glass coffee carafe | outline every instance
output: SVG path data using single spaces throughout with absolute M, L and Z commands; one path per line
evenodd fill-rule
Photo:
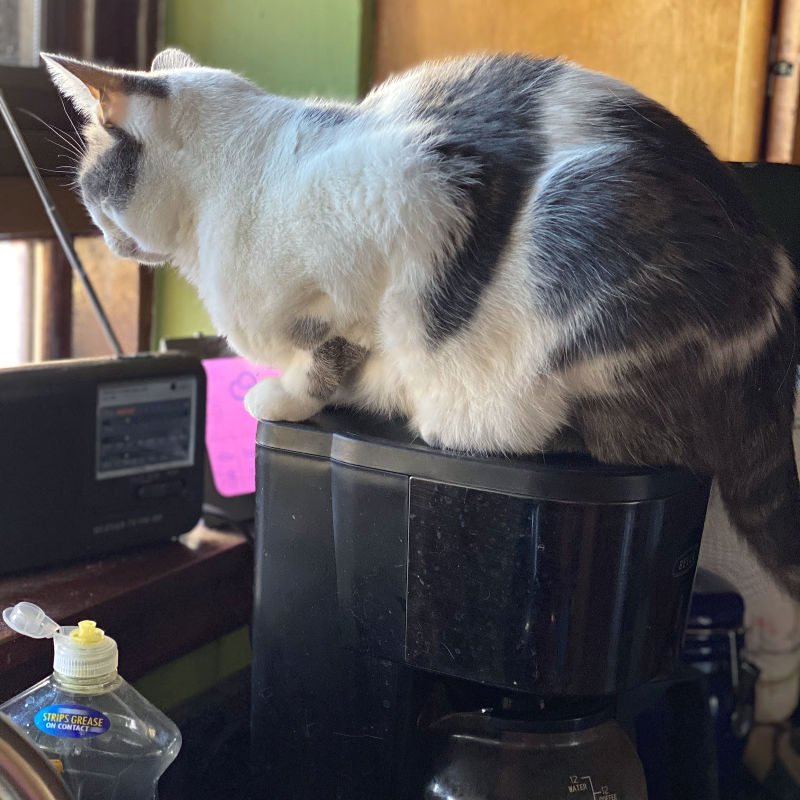
M 449 714 L 436 722 L 430 727 L 447 738 L 433 765 L 431 773 L 425 782 L 423 800 L 557 800 L 571 798 L 590 800 L 647 800 L 647 791 L 643 770 L 633 745 L 607 709 L 580 717 L 525 719 L 511 719 L 486 712 Z

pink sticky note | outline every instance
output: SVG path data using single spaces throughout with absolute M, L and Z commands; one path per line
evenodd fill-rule
M 244 406 L 244 397 L 249 388 L 262 378 L 282 374 L 274 368 L 257 365 L 239 357 L 203 359 L 207 380 L 206 445 L 214 483 L 220 495 L 227 497 L 251 493 L 255 490 L 255 441 L 257 421 L 249 415 Z

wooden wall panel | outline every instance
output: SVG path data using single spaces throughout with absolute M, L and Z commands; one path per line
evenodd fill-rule
M 753 160 L 759 157 L 773 0 L 521 0 L 376 0 L 373 65 L 374 81 L 424 60 L 479 51 L 518 51 L 545 56 L 565 56 L 589 68 L 605 72 L 626 81 L 670 108 L 699 132 L 722 159 Z

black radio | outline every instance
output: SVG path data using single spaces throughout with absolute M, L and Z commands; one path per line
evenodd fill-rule
M 3 556 L 0 560 L 0 574 L 113 552 L 131 546 L 172 538 L 192 528 L 198 522 L 202 508 L 206 379 L 200 359 L 185 353 L 164 353 L 108 359 L 60 361 L 0 370 L 0 526 Z

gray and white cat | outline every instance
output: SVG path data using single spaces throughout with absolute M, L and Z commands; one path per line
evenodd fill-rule
M 429 444 L 469 451 L 531 452 L 546 449 L 565 429 L 578 433 L 593 456 L 603 461 L 682 465 L 716 475 L 730 518 L 764 564 L 796 596 L 800 597 L 800 538 L 796 535 L 799 493 L 791 437 L 795 355 L 794 269 L 751 210 L 727 171 L 692 131 L 662 107 L 616 80 L 558 61 L 512 56 L 475 57 L 422 66 L 380 85 L 358 104 L 295 100 L 270 95 L 230 71 L 200 67 L 178 50 L 157 55 L 150 73 L 111 70 L 56 56 L 43 57 L 57 86 L 86 118 L 86 149 L 78 174 L 83 200 L 114 252 L 152 265 L 170 260 L 197 288 L 215 324 L 239 353 L 284 371 L 255 385 L 245 400 L 250 413 L 266 419 L 304 420 L 329 403 L 346 403 L 384 414 L 402 414 Z

